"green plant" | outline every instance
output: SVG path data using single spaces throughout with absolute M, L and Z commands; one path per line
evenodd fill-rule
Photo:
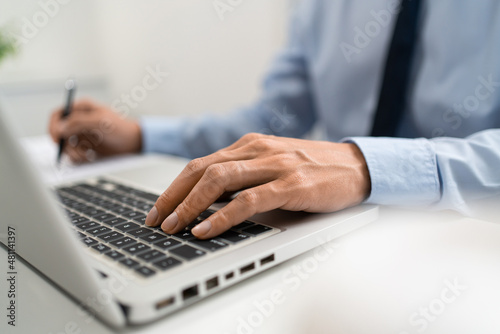
M 0 62 L 5 58 L 10 55 L 14 54 L 16 52 L 16 48 L 13 40 L 7 36 L 1 29 L 0 31 Z

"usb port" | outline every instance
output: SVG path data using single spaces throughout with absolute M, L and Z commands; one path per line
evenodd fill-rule
M 218 286 L 219 284 L 218 277 L 216 276 L 206 281 L 206 289 L 209 290 L 214 288 Z
M 272 254 L 268 256 L 261 259 L 260 261 L 260 265 L 262 266 L 266 264 L 274 261 L 275 259 L 275 258 L 274 254 Z
M 161 301 L 156 304 L 156 309 L 159 310 L 168 306 L 174 304 L 175 300 L 175 297 L 171 297 L 166 299 L 162 301 Z
M 198 287 L 199 286 L 195 285 L 194 286 L 187 288 L 182 291 L 182 295 L 184 301 L 185 300 L 189 299 L 198 295 Z
M 255 264 L 253 263 L 250 264 L 240 268 L 240 274 L 244 274 L 255 269 Z

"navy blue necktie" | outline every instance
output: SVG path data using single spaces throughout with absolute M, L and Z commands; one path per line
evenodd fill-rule
M 406 105 L 408 80 L 409 78 L 414 47 L 417 34 L 417 23 L 421 0 L 402 0 L 401 7 L 396 23 L 385 66 L 384 74 L 377 107 L 371 132 L 371 136 L 387 136 L 391 137 L 395 136 L 404 109 Z

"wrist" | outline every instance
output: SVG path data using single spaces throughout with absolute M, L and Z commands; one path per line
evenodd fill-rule
M 354 170 L 353 177 L 354 186 L 358 191 L 358 198 L 360 203 L 367 199 L 370 195 L 371 191 L 371 179 L 367 163 L 365 158 L 362 152 L 358 146 L 354 143 L 346 143 L 349 153 L 354 159 L 355 163 L 353 170 Z

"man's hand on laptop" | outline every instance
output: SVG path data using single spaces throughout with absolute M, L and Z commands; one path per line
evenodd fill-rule
M 91 100 L 83 99 L 74 103 L 71 115 L 61 120 L 62 108 L 53 112 L 49 124 L 49 132 L 53 140 L 57 143 L 62 138 L 66 139 L 66 144 L 64 148 L 64 153 L 68 155 L 73 162 L 79 163 L 89 161 L 96 157 L 140 152 L 142 144 L 141 141 L 141 130 L 139 125 L 135 122 L 124 117 L 105 106 L 97 103 Z
M 232 145 L 208 156 L 191 161 L 165 192 L 159 198 L 147 217 L 146 224 L 152 226 L 160 226 L 167 233 L 177 233 L 194 220 L 202 212 L 224 194 L 240 191 L 226 206 L 192 229 L 192 233 L 198 238 L 207 239 L 218 235 L 255 214 L 279 208 L 294 211 L 321 212 L 332 212 L 361 203 L 369 194 L 371 186 L 369 174 L 365 160 L 359 148 L 354 144 L 325 142 L 295 139 L 254 134 L 248 134 Z

